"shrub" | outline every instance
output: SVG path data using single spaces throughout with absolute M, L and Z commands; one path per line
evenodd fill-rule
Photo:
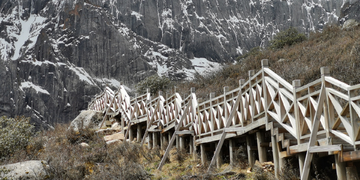
M 255 166 L 254 165 L 253 170 L 254 174 L 252 175 L 252 179 L 257 180 L 265 180 L 276 179 L 274 175 L 273 174 L 269 172 L 265 172 L 262 168 Z
M 20 150 L 24 150 L 26 148 L 29 143 L 31 138 L 34 134 L 33 130 L 34 126 L 30 124 L 29 119 L 29 118 L 22 117 L 10 118 L 5 117 L 1 117 L 0 120 L 0 160 L 3 160 L 11 156 L 16 152 Z
M 284 31 L 282 31 L 275 35 L 274 39 L 271 41 L 270 42 L 270 47 L 274 49 L 280 49 L 284 47 L 285 46 L 290 46 L 292 45 L 303 41 L 306 40 L 306 36 L 303 34 L 298 32 L 294 27 L 290 27 L 290 28 Z
M 143 94 L 145 93 L 147 88 L 149 88 L 151 94 L 155 94 L 159 91 L 164 91 L 169 87 L 170 87 L 171 82 L 169 78 L 165 77 L 161 77 L 157 75 L 153 75 L 143 80 L 136 85 L 137 92 L 141 94 Z
M 238 57 L 237 56 L 237 61 L 239 61 L 246 58 L 250 56 L 255 56 L 259 54 L 260 52 L 261 54 L 261 49 L 258 45 L 257 47 L 255 47 L 251 49 L 249 50 L 251 51 L 249 51 Z
M 96 133 L 95 135 L 95 130 L 88 128 L 84 128 L 86 129 L 79 129 L 79 131 L 76 131 L 72 129 L 68 129 L 66 132 L 67 139 L 68 139 L 70 143 L 75 144 L 77 144 L 83 142 L 89 143 L 91 141 L 97 138 Z

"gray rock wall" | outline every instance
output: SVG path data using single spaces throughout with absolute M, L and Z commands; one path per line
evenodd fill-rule
M 291 26 L 305 33 L 321 29 L 327 24 L 344 22 L 348 18 L 358 19 L 359 1 L 335 0 L 289 1 L 275 0 L 220 0 L 112 0 L 2 0 L 0 6 L 0 114 L 9 116 L 22 115 L 30 116 L 36 123 L 51 125 L 58 122 L 69 122 L 82 110 L 86 109 L 88 102 L 107 85 L 117 89 L 121 81 L 131 88 L 136 83 L 148 76 L 156 74 L 168 76 L 174 80 L 180 80 L 188 77 L 196 71 L 191 59 L 201 57 L 214 62 L 231 62 L 238 56 L 256 46 L 265 46 L 274 34 Z

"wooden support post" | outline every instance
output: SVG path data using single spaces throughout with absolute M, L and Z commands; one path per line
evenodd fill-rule
M 253 166 L 255 162 L 255 158 L 251 150 L 252 142 L 251 144 L 252 140 L 251 141 L 250 136 L 248 133 L 246 136 L 247 151 L 248 159 L 248 163 L 250 167 L 254 167 Z
M 205 145 L 204 144 L 200 144 L 200 148 L 201 160 L 202 165 L 205 165 L 206 163 L 206 157 L 205 146 L 204 148 Z
M 124 121 L 125 121 L 123 117 L 121 117 L 121 129 L 123 134 L 125 135 L 125 129 L 124 131 L 125 123 Z
M 345 162 L 340 162 L 340 160 L 338 154 L 333 155 L 335 156 L 335 161 L 336 169 L 337 179 L 340 180 L 346 180 L 346 169 Z
M 166 134 L 162 134 L 163 143 L 162 148 L 162 149 L 166 149 L 166 147 L 168 144 L 168 135 Z
M 216 158 L 216 164 L 218 169 L 221 167 L 222 163 L 222 151 L 221 149 L 217 157 Z
M 272 149 L 273 157 L 274 169 L 276 178 L 279 178 L 280 167 L 279 164 L 279 152 L 277 143 L 276 138 L 276 136 L 274 135 L 271 136 Z
M 196 139 L 195 138 L 195 134 L 192 138 L 193 152 L 192 150 L 193 155 L 193 159 L 196 160 L 197 158 L 197 147 L 195 143 Z
M 180 145 L 179 146 L 180 150 L 184 150 L 185 146 L 185 141 L 184 137 L 179 137 L 179 143 Z
M 176 136 L 176 148 L 179 149 L 180 149 L 180 142 L 179 135 L 175 134 L 177 133 L 175 131 L 173 135 Z
M 141 123 L 137 124 L 137 142 L 140 142 L 141 140 L 141 128 L 140 124 Z
M 133 141 L 133 137 L 134 139 L 133 135 L 133 131 L 131 127 L 132 126 L 128 126 L 129 130 L 128 128 L 129 134 L 129 140 L 132 141 Z M 129 123 L 130 123 L 130 122 L 129 121 Z
M 299 153 L 298 156 L 299 166 L 300 174 L 301 176 L 301 172 L 303 172 L 304 163 L 305 159 L 305 154 L 303 153 Z
M 281 149 L 281 147 L 278 141 L 277 143 L 276 143 L 278 147 L 277 148 L 279 151 L 279 174 L 285 167 L 286 161 L 285 157 L 281 157 L 280 155 Z
M 193 145 L 194 145 L 193 142 L 193 138 L 191 135 L 189 145 L 189 150 L 190 154 L 193 154 L 193 148 L 194 150 Z
M 350 166 L 352 167 L 346 167 L 346 174 L 347 180 L 359 180 L 359 176 L 357 170 L 358 169 L 354 166 Z
M 158 141 L 157 132 L 153 132 L 153 149 L 157 147 L 158 145 Z
M 159 136 L 160 144 L 160 149 L 161 149 L 165 148 L 163 146 L 164 144 L 163 139 L 163 135 L 160 131 L 159 135 L 160 137 Z
M 267 157 L 266 152 L 267 151 L 266 147 L 262 147 L 261 144 L 262 143 L 264 142 L 264 132 L 260 131 L 258 131 L 257 133 L 256 131 L 257 145 L 259 159 L 259 163 L 260 162 L 262 163 L 267 161 Z
M 151 149 L 152 147 L 152 134 L 150 133 L 148 133 L 148 149 Z
M 168 132 L 168 142 L 170 142 L 172 135 L 172 134 L 169 130 Z
M 234 140 L 233 139 L 229 139 L 229 153 L 230 161 L 230 165 L 234 165 Z

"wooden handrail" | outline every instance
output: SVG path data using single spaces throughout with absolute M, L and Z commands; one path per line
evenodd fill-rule
M 161 95 L 151 100 L 148 93 L 130 99 L 124 88 L 120 97 L 119 92 L 115 93 L 107 87 L 89 103 L 88 109 L 108 112 L 113 111 L 123 113 L 129 128 L 136 118 L 147 116 L 146 132 L 142 139 L 144 144 L 146 135 L 152 123 L 156 120 L 157 128 L 166 128 L 165 133 L 172 128 L 179 130 L 180 127 L 193 134 L 194 140 L 201 142 L 201 138 L 207 138 L 206 143 L 211 136 L 220 137 L 218 133 L 221 131 L 221 140 L 213 140 L 221 142 L 228 137 L 226 127 L 243 127 L 242 134 L 252 131 L 258 121 L 265 122 L 266 129 L 271 131 L 272 135 L 276 135 L 279 141 L 284 141 L 283 145 L 287 143 L 300 146 L 299 142 L 306 141 L 309 136 L 311 141 L 308 149 L 314 149 L 314 140 L 319 134 L 314 129 L 314 125 L 323 127 L 327 137 L 331 134 L 331 138 L 338 138 L 354 147 L 360 143 L 360 128 L 356 118 L 360 116 L 360 85 L 349 85 L 330 76 L 327 69 L 322 69 L 322 78 L 318 79 L 303 86 L 298 82 L 296 87 L 286 81 L 266 66 L 256 73 L 250 72 L 248 81 L 240 83 L 239 87 L 232 90 L 226 90 L 217 96 L 211 95 L 210 99 L 200 103 L 196 100 L 196 95 L 193 91 L 184 99 L 176 92 L 170 95 L 166 95 L 166 99 Z M 278 138 L 280 131 L 288 136 L 282 136 Z M 286 137 L 289 141 L 285 142 Z

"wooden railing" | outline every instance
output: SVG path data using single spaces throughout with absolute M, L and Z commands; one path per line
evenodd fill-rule
M 214 164 L 214 159 L 219 153 L 225 139 L 242 135 L 260 127 L 265 127 L 275 137 L 277 142 L 282 142 L 279 151 L 283 150 L 281 157 L 287 157 L 302 152 L 307 152 L 303 167 L 300 167 L 302 174 L 302 179 L 307 179 L 309 171 L 307 167 L 311 161 L 312 153 L 328 151 L 332 152 L 343 151 L 344 149 L 355 150 L 360 143 L 360 85 L 351 86 L 329 76 L 329 70 L 325 67 L 321 68 L 321 78 L 303 86 L 300 86 L 300 80 L 295 80 L 291 84 L 269 69 L 267 60 L 262 60 L 262 68 L 259 72 L 249 71 L 249 81 L 239 80 L 239 87 L 230 91 L 226 86 L 223 93 L 215 97 L 215 93 L 210 93 L 210 99 L 198 104 L 194 88 L 188 97 L 184 99 L 177 93 L 163 97 L 161 93 L 152 101 L 149 93 L 131 99 L 122 86 L 116 94 L 111 89 L 107 88 L 88 105 L 89 110 L 103 111 L 107 114 L 124 114 L 124 124 L 130 127 L 132 123 L 146 122 L 146 132 L 141 140 L 143 144 L 149 131 L 154 131 L 158 130 L 165 133 L 173 128 L 175 132 L 167 148 L 167 154 L 178 131 L 190 131 L 194 139 L 194 146 L 205 143 L 218 142 L 210 167 Z M 159 168 L 163 165 L 167 155 L 165 154 Z

